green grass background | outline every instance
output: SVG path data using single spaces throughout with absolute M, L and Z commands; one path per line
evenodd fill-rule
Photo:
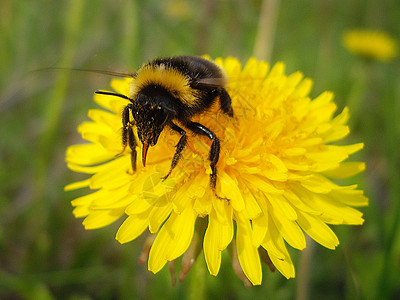
M 92 99 L 94 90 L 107 88 L 110 78 L 98 75 L 65 71 L 33 71 L 45 67 L 60 67 L 132 71 L 148 60 L 158 56 L 185 54 L 238 57 L 243 63 L 254 54 L 262 1 L 231 0 L 219 1 L 181 1 L 184 6 L 174 6 L 178 1 L 139 0 L 131 1 L 114 0 L 100 1 L 0 0 L 0 299 L 135 299 L 200 298 L 243 299 L 247 298 L 290 299 L 392 299 L 400 298 L 400 153 L 399 149 L 400 127 L 400 58 L 386 64 L 363 60 L 348 53 L 340 44 L 342 31 L 351 28 L 380 28 L 400 40 L 400 4 L 399 0 L 299 1 L 291 0 L 278 2 L 277 18 L 271 25 L 277 29 L 268 47 L 272 52 L 268 59 L 272 64 L 278 61 L 286 62 L 287 74 L 299 70 L 315 81 L 312 97 L 326 90 L 333 90 L 340 111 L 346 105 L 350 106 L 352 134 L 346 139 L 346 143 L 365 142 L 365 149 L 353 158 L 367 162 L 367 171 L 348 182 L 358 182 L 370 199 L 370 206 L 362 209 L 366 220 L 363 226 L 334 226 L 341 243 L 335 252 L 311 243 L 306 255 L 291 250 L 297 273 L 296 279 L 287 280 L 277 272 L 272 273 L 263 265 L 263 285 L 249 289 L 244 287 L 231 269 L 229 257 L 225 252 L 219 277 L 209 276 L 202 254 L 185 281 L 172 287 L 167 266 L 157 276 L 147 271 L 147 266 L 137 264 L 143 238 L 121 246 L 114 238 L 120 222 L 99 230 L 85 231 L 79 220 L 74 219 L 70 203 L 81 191 L 64 193 L 63 186 L 84 177 L 67 170 L 63 157 L 67 146 L 82 141 L 76 130 L 78 124 L 87 119 L 87 110 L 95 106 Z

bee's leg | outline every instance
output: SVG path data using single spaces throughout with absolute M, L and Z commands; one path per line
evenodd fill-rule
M 210 175 L 210 186 L 215 196 L 219 199 L 229 202 L 229 199 L 219 196 L 216 192 L 217 169 L 216 166 L 219 158 L 220 148 L 220 143 L 218 137 L 209 129 L 203 125 L 199 123 L 195 122 L 190 122 L 187 124 L 187 128 L 194 132 L 194 133 L 204 135 L 211 139 L 212 141 L 211 149 L 209 155 L 210 165 L 212 172 Z
M 233 117 L 233 110 L 231 104 L 231 98 L 227 91 L 226 92 L 225 88 L 221 88 L 219 98 L 220 96 L 220 104 L 222 111 L 226 114 L 231 117 Z
M 132 171 L 135 172 L 136 170 L 136 162 L 137 156 L 136 145 L 137 145 L 135 136 L 132 129 L 132 127 L 131 125 L 128 129 L 128 138 L 129 146 L 131 150 L 131 159 Z
M 171 123 L 170 127 L 175 131 L 176 131 L 181 134 L 181 137 L 177 145 L 176 146 L 176 151 L 174 155 L 172 160 L 170 169 L 167 175 L 162 178 L 164 180 L 168 178 L 172 171 L 176 166 L 178 162 L 181 157 L 181 153 L 186 145 L 187 144 L 186 133 L 183 129 L 173 123 Z
M 133 105 L 129 104 L 124 108 L 122 115 L 122 125 L 123 123 L 122 132 L 122 143 L 123 147 L 122 151 L 115 155 L 115 158 L 121 156 L 124 152 L 128 144 L 129 130 L 130 130 L 132 125 L 131 124 L 129 120 L 130 109 L 131 110 Z
M 133 106 L 130 102 L 124 109 L 122 115 L 122 143 L 123 147 L 122 151 L 115 155 L 115 159 L 124 153 L 126 148 L 128 144 L 131 149 L 131 163 L 133 172 L 137 171 L 136 170 L 136 160 L 137 156 L 136 145 L 136 140 L 132 130 L 132 124 L 129 119 L 130 119 L 130 113 L 133 109 Z M 119 97 L 128 100 L 132 102 L 133 100 L 127 96 L 117 93 L 110 92 L 104 91 L 97 91 L 94 93 L 99 94 Z

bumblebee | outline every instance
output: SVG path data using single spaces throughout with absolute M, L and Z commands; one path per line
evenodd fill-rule
M 162 131 L 167 127 L 180 134 L 180 140 L 176 146 L 176 150 L 172 160 L 169 172 L 163 177 L 164 181 L 178 164 L 182 152 L 187 144 L 187 130 L 197 135 L 207 136 L 212 142 L 209 154 L 210 165 L 212 172 L 210 176 L 210 186 L 215 196 L 220 199 L 228 200 L 217 195 L 216 191 L 217 169 L 216 165 L 219 159 L 220 147 L 220 141 L 214 132 L 202 124 L 191 121 L 194 116 L 202 113 L 217 101 L 223 113 L 233 118 L 233 110 L 231 104 L 231 99 L 225 88 L 226 79 L 221 69 L 214 63 L 203 58 L 191 56 L 178 56 L 168 58 L 159 58 L 144 64 L 135 74 L 128 74 L 133 78 L 128 95 L 102 91 L 96 91 L 97 94 L 110 95 L 120 97 L 129 101 L 122 113 L 122 141 L 123 149 L 120 154 L 124 152 L 128 144 L 131 150 L 131 156 L 132 170 L 136 170 L 137 153 L 136 149 L 137 143 L 133 130 L 136 126 L 138 137 L 143 146 L 142 157 L 143 166 L 145 166 L 147 154 L 149 147 L 156 145 Z M 178 126 L 177 121 L 183 128 Z

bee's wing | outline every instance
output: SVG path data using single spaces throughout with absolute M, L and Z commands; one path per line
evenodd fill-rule
M 232 84 L 244 83 L 261 84 L 263 83 L 266 78 L 261 76 L 262 77 L 245 78 L 247 79 L 239 78 L 229 78 L 229 79 L 224 77 L 216 78 L 206 78 L 196 79 L 192 81 L 192 84 L 196 86 L 213 87 L 228 87 Z
M 118 72 L 103 70 L 84 69 L 83 69 L 73 69 L 71 70 L 79 71 L 95 73 L 106 75 L 108 75 L 118 77 L 136 77 L 136 73 L 130 73 Z
M 194 85 L 201 86 L 220 87 L 226 86 L 228 82 L 227 78 L 222 77 L 220 78 L 207 78 L 195 79 L 193 82 Z
M 70 70 L 76 71 L 87 72 L 91 73 L 95 73 L 112 76 L 119 77 L 130 77 L 128 78 L 136 77 L 136 73 L 131 73 L 117 72 L 105 70 L 87 69 L 72 69 Z
M 82 72 L 95 73 L 99 74 L 106 75 L 118 77 L 129 77 L 131 78 L 136 77 L 136 71 L 135 73 L 131 73 L 117 72 L 105 70 L 89 69 L 70 68 L 56 67 L 46 67 L 48 68 L 43 68 L 35 70 L 33 71 L 40 71 L 59 70 L 75 71 Z

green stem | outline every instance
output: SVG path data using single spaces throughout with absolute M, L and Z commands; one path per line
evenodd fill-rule
M 349 121 L 349 125 L 352 129 L 356 126 L 360 126 L 361 119 L 364 119 L 365 115 L 365 110 L 364 108 L 367 101 L 366 97 L 368 90 L 368 86 L 370 79 L 370 74 L 369 65 L 365 65 L 362 61 L 352 66 L 351 70 L 352 82 L 351 88 L 348 94 L 346 106 L 350 109 L 349 110 L 351 117 Z
M 61 115 L 65 99 L 67 89 L 70 78 L 70 71 L 65 70 L 56 73 L 55 85 L 46 104 L 46 109 L 44 113 L 43 120 L 44 131 L 39 140 L 35 168 L 37 199 L 41 198 L 47 181 L 47 173 L 51 158 L 52 151 L 59 129 Z M 85 1 L 81 0 L 77 0 L 68 2 L 69 6 L 66 13 L 65 32 L 65 38 L 64 43 L 60 57 L 60 67 L 66 67 L 71 66 L 76 49 L 80 29 L 80 25 L 83 18 L 83 10 Z
M 122 10 L 123 22 L 123 32 L 124 32 L 121 51 L 123 62 L 126 63 L 129 68 L 133 68 L 138 61 L 138 45 L 140 41 L 139 37 L 140 31 L 140 22 L 142 17 L 140 13 L 140 4 L 135 0 L 131 1 L 127 1 L 124 5 L 121 5 Z
M 254 49 L 254 55 L 257 59 L 270 61 L 273 48 L 275 33 L 279 10 L 280 0 L 263 0 L 260 13 L 258 26 L 256 39 Z
M 315 247 L 315 243 L 307 234 L 306 241 L 307 247 L 302 251 L 298 270 L 298 274 L 296 275 L 297 281 L 296 300 L 302 300 L 309 299 L 310 283 L 310 268 L 312 260 L 314 247 Z
M 191 272 L 188 295 L 190 300 L 203 299 L 207 299 L 206 296 L 206 284 L 205 275 L 206 277 L 205 263 L 201 259 L 197 259 L 191 271 Z
M 393 250 L 400 227 L 400 203 L 399 199 L 400 191 L 400 176 L 398 168 L 400 165 L 400 157 L 398 151 L 399 132 L 398 119 L 399 114 L 397 102 L 399 97 L 388 95 L 383 95 L 385 123 L 384 129 L 385 139 L 385 150 L 388 162 L 390 162 L 388 179 L 389 183 L 389 194 L 388 199 L 391 206 L 388 210 L 392 217 L 386 218 L 389 223 L 385 228 L 388 228 L 384 237 L 383 265 L 380 277 L 378 298 L 390 298 L 391 287 L 391 274 L 396 273 L 391 271 L 397 266 L 395 262 L 397 258 Z
M 197 218 L 195 230 L 191 245 L 187 251 L 191 260 L 196 260 L 190 272 L 190 278 L 189 289 L 188 293 L 189 299 L 206 299 L 206 286 L 205 277 L 207 273 L 204 261 L 198 257 L 202 249 L 202 245 L 206 229 L 208 225 L 208 218 Z M 184 264 L 182 260 L 182 269 L 183 271 Z M 185 272 L 189 272 L 186 269 Z
M 63 106 L 70 77 L 69 71 L 58 72 L 55 81 L 55 85 L 50 95 L 49 101 L 46 104 L 46 109 L 43 116 L 44 133 L 38 139 L 37 149 L 34 162 L 34 191 L 32 204 L 29 210 L 33 211 L 38 221 L 35 225 L 38 227 L 35 231 L 39 237 L 34 237 L 35 249 L 40 253 L 45 255 L 47 248 L 46 243 L 41 243 L 42 239 L 47 240 L 47 233 L 43 229 L 48 221 L 48 216 L 49 212 L 43 204 L 45 196 L 50 192 L 50 188 L 54 183 L 48 174 L 51 164 L 51 157 L 54 151 L 54 146 L 57 145 L 57 139 Z M 68 7 L 66 12 L 65 35 L 64 43 L 60 57 L 60 66 L 65 67 L 71 66 L 76 49 L 77 42 L 83 17 L 84 0 L 75 0 L 68 2 Z

